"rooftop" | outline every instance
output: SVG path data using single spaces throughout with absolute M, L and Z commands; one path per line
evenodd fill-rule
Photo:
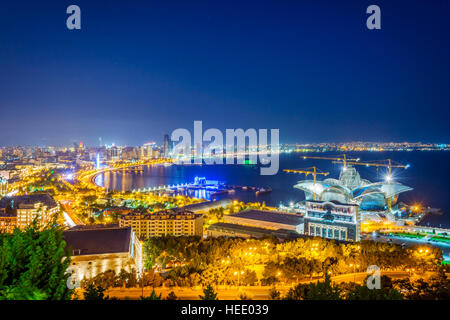
M 199 211 L 203 211 L 222 206 L 225 207 L 232 204 L 234 202 L 230 199 L 221 199 L 223 200 L 208 201 L 187 205 L 183 207 L 173 209 L 176 211 L 181 211 L 186 210 L 195 212 Z
M 358 204 L 350 203 L 344 203 L 337 200 L 318 201 L 316 201 L 318 200 L 308 200 L 306 201 L 312 203 L 323 204 L 329 202 L 336 205 L 343 206 L 351 206 L 358 207 Z
M 303 217 L 299 215 L 281 212 L 277 211 L 257 210 L 249 209 L 238 213 L 227 215 L 230 217 L 235 217 L 247 219 L 265 221 L 269 222 L 285 224 L 290 225 L 294 225 L 296 226 L 303 223 Z
M 131 227 L 121 228 L 113 226 L 106 226 L 101 228 L 79 227 L 74 229 L 70 229 L 64 232 L 64 240 L 66 241 L 67 247 L 70 247 L 73 255 L 90 255 L 101 254 L 124 253 L 129 251 L 131 238 Z
M 272 230 L 261 228 L 228 223 L 215 223 L 208 228 L 208 230 L 224 230 L 233 232 L 239 232 L 248 234 L 250 236 L 255 237 L 270 236 L 274 236 L 281 239 L 292 239 L 302 237 L 298 233 L 288 230 L 278 229 L 280 230 Z
M 6 208 L 11 206 L 15 209 L 25 206 L 35 205 L 37 203 L 42 203 L 49 208 L 53 208 L 57 206 L 57 204 L 53 198 L 53 197 L 46 193 L 42 194 L 33 194 L 35 193 L 27 195 L 15 196 L 2 198 L 0 201 L 0 208 Z

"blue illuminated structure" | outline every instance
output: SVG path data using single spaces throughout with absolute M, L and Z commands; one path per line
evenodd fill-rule
M 381 182 L 373 183 L 365 179 L 362 179 L 354 167 L 348 166 L 342 170 L 338 179 L 329 178 L 322 181 L 318 181 L 314 184 L 313 180 L 303 180 L 298 182 L 294 187 L 305 192 L 305 200 L 312 200 L 315 195 L 316 200 L 325 201 L 338 201 L 342 203 L 354 203 L 359 204 L 360 209 L 365 210 L 386 210 L 389 197 L 392 204 L 396 203 L 400 193 L 413 190 L 409 187 L 395 182 Z

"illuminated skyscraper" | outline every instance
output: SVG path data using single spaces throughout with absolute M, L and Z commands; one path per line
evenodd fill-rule
M 97 170 L 100 169 L 100 154 L 97 153 L 96 158 L 96 168 Z
M 169 135 L 167 134 L 164 135 L 163 144 L 163 154 L 164 158 L 169 158 L 172 152 L 172 142 Z

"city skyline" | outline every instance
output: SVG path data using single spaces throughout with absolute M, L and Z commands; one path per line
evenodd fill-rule
M 450 150 L 449 110 L 450 102 L 450 1 L 388 0 L 307 1 L 273 0 L 223 2 L 207 0 L 181 1 L 30 0 L 0 4 L 0 300 L 82 300 L 99 302 L 98 310 L 121 309 L 119 300 L 140 300 L 135 304 L 145 307 L 147 300 L 173 300 L 169 309 L 165 303 L 153 304 L 168 318 L 248 316 L 262 318 L 285 314 L 294 300 L 338 301 L 331 310 L 357 300 L 450 300 L 450 204 L 448 193 Z M 107 299 L 115 302 L 101 305 Z
M 257 6 L 249 3 L 237 3 L 225 6 L 218 3 L 194 2 L 188 5 L 178 2 L 163 4 L 156 2 L 117 5 L 100 2 L 77 1 L 82 13 L 82 30 L 68 30 L 65 25 L 67 2 L 57 3 L 43 2 L 26 4 L 29 10 L 23 11 L 21 5 L 12 3 L 4 4 L 0 14 L 2 46 L 0 56 L 0 110 L 5 120 L 0 145 L 62 145 L 77 141 L 94 146 L 100 137 L 120 145 L 139 145 L 154 137 L 158 139 L 177 128 L 191 128 L 193 120 L 202 120 L 207 128 L 279 128 L 282 143 L 300 143 L 365 140 L 423 141 L 446 143 L 450 137 L 447 126 L 450 76 L 450 43 L 441 30 L 448 30 L 450 22 L 445 15 L 450 6 L 444 1 L 436 1 L 431 7 L 419 1 L 399 1 L 394 5 L 386 1 L 378 1 L 382 14 L 382 30 L 367 30 L 366 25 L 368 1 L 319 4 L 259 2 Z

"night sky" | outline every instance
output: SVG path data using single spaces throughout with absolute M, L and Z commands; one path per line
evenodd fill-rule
M 71 145 L 75 140 L 96 146 L 101 136 L 104 143 L 139 145 L 149 141 L 161 142 L 163 134 L 178 128 L 192 129 L 194 120 L 202 120 L 204 128 L 280 128 L 280 142 L 409 141 L 449 143 L 450 71 L 450 2 L 446 0 L 364 1 L 309 0 L 305 1 L 141 1 L 19 0 L 0 2 L 0 145 Z M 381 30 L 368 30 L 366 9 L 371 3 L 381 6 Z M 71 3 L 81 7 L 81 30 L 68 30 L 66 9 Z

